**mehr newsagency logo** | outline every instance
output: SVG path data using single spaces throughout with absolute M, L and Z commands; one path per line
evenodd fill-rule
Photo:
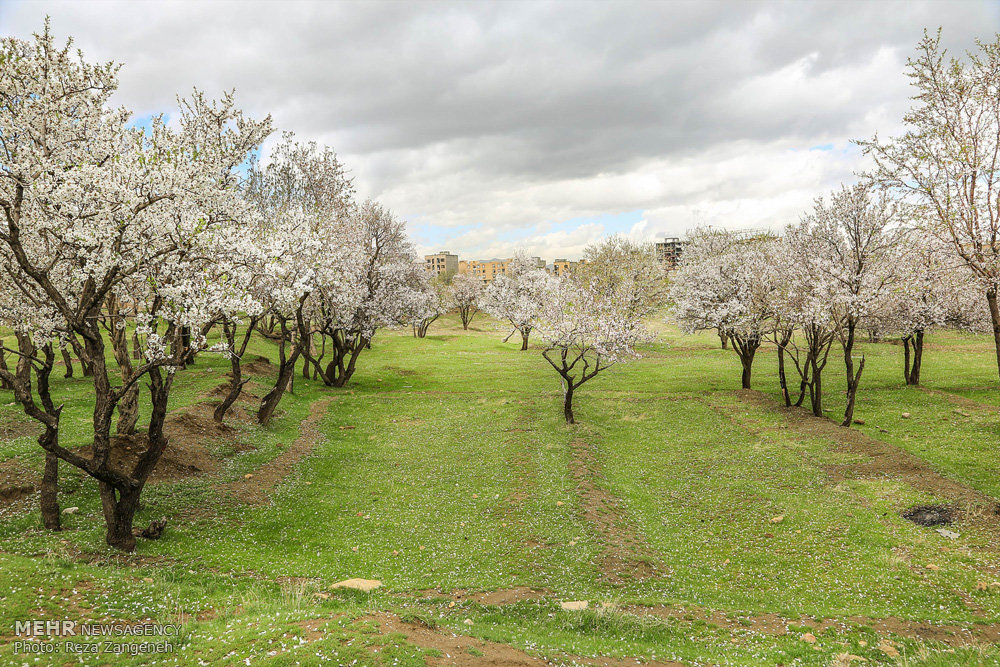
M 59 654 L 122 654 L 133 655 L 174 652 L 176 640 L 180 633 L 181 625 L 146 623 L 135 624 L 117 623 L 84 623 L 63 619 L 35 619 L 14 622 L 14 633 L 19 639 L 12 643 L 14 654 L 54 655 Z

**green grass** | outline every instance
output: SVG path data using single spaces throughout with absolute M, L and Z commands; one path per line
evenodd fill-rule
M 351 386 L 337 391 L 299 377 L 270 427 L 242 427 L 239 437 L 256 448 L 242 453 L 222 448 L 218 476 L 149 485 L 137 523 L 164 515 L 172 518 L 163 540 L 139 542 L 137 554 L 123 557 L 105 548 L 96 483 L 64 465 L 62 506 L 80 506 L 61 533 L 46 533 L 30 500 L 0 510 L 0 660 L 13 661 L 14 620 L 42 617 L 178 623 L 177 652 L 153 657 L 169 664 L 319 664 L 423 664 L 436 650 L 377 629 L 378 612 L 392 612 L 427 627 L 507 644 L 557 662 L 595 655 L 724 664 L 826 664 L 844 652 L 878 663 L 895 661 L 877 645 L 890 631 L 878 628 L 881 619 L 972 627 L 1000 622 L 1000 589 L 976 590 L 976 582 L 997 580 L 997 533 L 987 522 L 959 522 L 955 541 L 901 519 L 899 511 L 917 502 L 950 501 L 891 477 L 832 479 L 827 466 L 870 462 L 864 455 L 842 451 L 835 435 L 800 429 L 782 413 L 739 394 L 739 360 L 710 334 L 684 336 L 664 325 L 642 360 L 610 369 L 577 392 L 577 426 L 562 421 L 558 379 L 535 348 L 524 354 L 485 318 L 465 333 L 451 316 L 434 323 L 426 340 L 390 331 L 364 353 Z M 922 389 L 902 387 L 901 347 L 887 343 L 862 345 L 867 362 L 857 409 L 861 432 L 919 457 L 938 473 L 996 499 L 1000 496 L 1000 395 L 990 340 L 936 332 L 928 337 Z M 319 426 L 324 440 L 275 488 L 270 505 L 240 505 L 218 487 L 252 473 L 294 441 L 313 401 L 330 400 Z M 995 646 L 953 648 L 944 643 L 891 636 L 906 664 L 997 664 Z M 176 381 L 171 409 L 194 405 L 225 378 L 227 362 L 206 353 Z M 55 392 L 65 404 L 61 443 L 86 445 L 89 407 L 86 379 L 58 379 Z M 641 542 L 631 557 L 654 566 L 659 576 L 608 578 L 601 560 L 624 534 Z M 517 587 L 540 589 L 542 597 L 509 604 L 451 603 L 450 591 L 500 591 Z M 574 472 L 581 475 L 580 444 L 593 454 L 585 473 L 594 490 L 617 501 L 609 521 L 595 521 Z M 30 434 L 0 441 L 0 460 L 40 470 L 42 457 Z M 754 387 L 778 401 L 774 354 L 762 349 L 755 366 Z M 842 410 L 843 373 L 834 349 L 826 376 L 830 417 Z M 330 583 L 352 577 L 377 578 L 385 585 L 373 594 L 330 592 Z M 808 619 L 836 619 L 814 645 L 801 641 Z M 9 398 L 0 397 L 0 429 L 24 418 Z M 593 609 L 583 612 L 560 611 L 563 600 L 590 600 Z M 789 626 L 786 635 L 759 629 L 766 618 Z M 273 345 L 256 340 L 251 353 L 277 357 Z M 121 657 L 115 664 L 148 664 L 149 655 Z M 258 376 L 251 387 L 261 394 L 271 378 Z M 314 618 L 326 631 L 305 631 L 302 623 Z M 670 615 L 639 614 L 663 605 Z

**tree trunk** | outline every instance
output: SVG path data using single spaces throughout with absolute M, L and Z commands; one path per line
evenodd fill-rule
M 82 371 L 84 377 L 92 377 L 93 373 L 93 366 L 86 352 L 85 347 L 80 344 L 75 335 L 70 334 L 68 338 L 71 346 L 73 349 L 80 363 Z
M 741 385 L 742 389 L 751 389 L 751 381 L 753 357 L 753 352 L 751 352 L 748 357 L 741 357 L 742 372 L 741 377 Z
M 853 379 L 849 381 L 847 400 L 844 419 L 840 426 L 848 427 L 852 424 L 855 405 L 855 401 L 861 377 L 865 364 L 865 359 L 863 355 Z
M 923 343 L 924 335 L 923 330 L 919 330 L 909 335 L 904 336 L 902 340 L 904 347 L 904 376 L 906 384 L 915 386 L 920 384 L 920 374 L 922 362 Z
M 115 432 L 119 435 L 130 436 L 134 434 L 139 418 L 139 407 L 138 403 L 139 393 L 138 383 L 133 383 L 123 394 L 117 407 L 118 411 L 118 419 Z M 123 330 L 114 332 L 112 336 L 112 344 L 114 356 L 120 368 L 123 383 L 131 380 L 134 372 L 127 344 L 127 339 Z
M 530 327 L 526 327 L 522 329 L 521 328 L 522 345 L 520 349 L 524 351 L 528 350 L 528 344 L 530 332 Z
M 822 391 L 821 370 L 817 365 L 816 360 L 811 360 L 812 366 L 812 376 L 809 383 L 809 389 L 812 411 L 815 416 L 819 417 L 823 417 L 822 400 Z
M 252 319 L 248 326 L 243 339 L 242 346 L 238 351 L 235 347 L 236 331 L 236 325 L 227 321 L 223 321 L 223 332 L 232 352 L 230 359 L 232 377 L 227 395 L 213 413 L 213 420 L 218 423 L 222 423 L 227 412 L 239 397 L 244 386 L 250 379 L 242 380 L 242 372 L 241 361 L 255 326 L 256 320 Z
M 72 357 L 69 351 L 65 346 L 61 350 L 61 355 L 63 359 L 65 370 L 64 377 L 68 379 L 73 377 L 74 371 L 73 366 Z
M 922 365 L 922 359 L 924 335 L 924 330 L 918 330 L 916 333 L 913 346 L 914 352 L 913 361 L 910 373 L 910 379 L 909 384 L 914 385 L 919 385 Z
M 728 335 L 723 332 L 722 330 L 718 330 L 718 335 L 720 339 L 722 349 L 728 349 L 729 339 Z
M 864 368 L 865 360 L 863 355 L 856 372 L 854 371 L 853 352 L 855 341 L 856 324 L 851 321 L 848 325 L 848 336 L 843 345 L 847 387 L 846 395 L 847 399 L 844 416 L 841 426 L 850 427 L 852 421 L 860 378 Z
M 40 511 L 45 529 L 60 530 L 60 518 L 58 500 L 58 457 L 48 450 L 58 444 L 58 430 L 61 407 L 56 408 L 52 400 L 49 383 L 55 357 L 52 345 L 48 344 L 41 349 L 44 354 L 44 362 L 34 367 L 37 384 L 37 394 L 46 415 L 53 419 L 44 422 L 45 427 L 43 432 L 38 438 L 38 443 L 45 452 L 45 460 L 40 488 Z M 30 393 L 31 389 L 31 365 L 26 359 L 35 356 L 37 349 L 28 336 L 17 334 L 19 351 L 23 356 L 19 357 L 16 376 L 23 389 Z M 29 413 L 29 406 L 22 401 L 25 411 Z
M 123 385 L 130 382 L 133 378 L 135 373 L 129 348 L 129 340 L 126 327 L 121 325 L 125 319 L 117 297 L 111 296 L 107 302 L 107 309 L 110 320 L 110 340 L 114 357 L 119 368 Z M 138 404 L 139 390 L 138 383 L 133 383 L 124 393 L 118 404 L 118 419 L 116 430 L 117 435 L 130 436 L 134 434 L 136 425 L 139 419 L 139 408 Z
M 575 421 L 572 406 L 572 402 L 574 389 L 572 381 L 566 381 L 566 388 L 564 392 L 564 415 L 566 423 L 573 424 Z
M 46 450 L 44 468 L 40 491 L 40 508 L 44 526 L 46 529 L 59 531 L 61 527 L 60 520 L 60 510 L 58 502 L 58 474 L 59 458 L 54 454 Z M 46 434 L 41 437 L 48 438 L 57 438 L 57 432 L 46 428 Z
M 998 369 L 998 373 L 1000 373 L 1000 306 L 998 306 L 998 299 L 996 289 L 991 289 L 987 291 L 987 299 L 992 322 L 996 357 Z
M 9 372 L 9 368 L 6 359 L 6 349 L 4 346 L 4 342 L 2 338 L 0 338 L 0 370 L 7 372 Z M 7 378 L 0 375 L 0 389 L 7 390 L 13 389 L 13 385 L 7 380 Z
M 790 340 L 791 335 L 783 335 L 781 340 L 777 346 L 778 362 L 779 382 L 784 402 L 786 407 L 791 407 L 792 403 L 790 397 L 790 393 L 788 389 L 784 355 L 786 346 Z
M 139 498 L 139 492 L 134 490 L 121 491 L 104 482 L 99 482 L 99 486 L 104 516 L 106 524 L 106 543 L 110 546 L 126 552 L 134 551 L 136 542 L 132 529 L 135 514 L 138 508 Z
M 359 337 L 354 340 L 353 344 L 346 345 L 345 351 L 349 353 L 346 366 L 341 363 L 339 374 L 332 385 L 336 387 L 341 387 L 345 386 L 352 376 L 356 369 L 357 360 L 364 349 L 370 349 L 371 339 Z
M 195 354 L 187 354 L 191 348 L 191 329 L 187 326 L 183 326 L 180 333 L 182 357 L 184 360 L 183 367 L 185 368 L 189 365 L 194 365 L 195 361 Z
M 904 335 L 901 340 L 904 348 L 904 380 L 907 385 L 911 385 L 911 345 L 912 335 Z
M 314 351 L 315 347 L 313 343 L 313 335 L 311 332 L 305 339 L 307 344 L 309 348 L 309 355 L 305 355 L 307 358 L 312 355 L 313 350 Z M 307 360 L 303 363 L 302 374 L 302 378 L 308 380 L 309 378 L 309 373 L 310 365 Z
M 301 351 L 297 346 L 288 360 L 282 359 L 276 383 L 270 392 L 263 398 L 257 414 L 258 423 L 266 425 L 271 418 L 294 374 L 295 363 Z

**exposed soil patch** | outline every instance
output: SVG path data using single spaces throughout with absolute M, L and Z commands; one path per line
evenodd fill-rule
M 602 554 L 599 566 L 603 577 L 612 584 L 620 584 L 627 580 L 646 579 L 658 573 L 653 564 L 657 560 L 645 541 L 627 521 L 622 510 L 620 500 L 594 482 L 601 475 L 600 466 L 591 447 L 580 439 L 571 443 L 571 453 L 570 468 L 578 489 L 583 516 L 594 528 L 602 544 Z
M 204 406 L 195 406 L 184 411 L 171 414 L 163 425 L 168 444 L 150 477 L 151 481 L 174 481 L 192 476 L 214 473 L 219 467 L 220 459 L 212 455 L 211 449 L 225 442 L 238 449 L 242 448 L 232 427 L 214 422 L 211 417 L 211 410 Z M 112 436 L 111 458 L 116 467 L 131 470 L 148 445 L 147 433 L 139 432 L 132 436 Z
M 937 496 L 948 498 L 963 504 L 994 507 L 998 501 L 955 480 L 950 479 L 931 469 L 926 461 L 894 445 L 871 437 L 853 428 L 843 428 L 832 420 L 816 417 L 803 408 L 786 408 L 761 392 L 750 390 L 741 390 L 738 395 L 748 403 L 782 414 L 791 427 L 799 432 L 820 437 L 833 443 L 832 450 L 837 452 L 862 455 L 867 458 L 864 462 L 839 465 L 826 465 L 822 467 L 836 483 L 845 479 L 886 478 L 902 481 L 917 490 Z
M 258 375 L 273 375 L 276 370 L 276 366 L 265 356 L 259 355 L 248 360 L 241 361 L 241 371 L 243 374 Z
M 309 413 L 299 426 L 299 434 L 295 441 L 278 456 L 254 471 L 250 477 L 221 485 L 221 489 L 230 493 L 240 502 L 248 504 L 264 504 L 268 499 L 268 494 L 284 479 L 291 473 L 298 461 L 310 453 L 324 437 L 318 428 L 318 424 L 325 415 L 330 398 L 326 398 L 313 402 L 310 406 Z
M 941 505 L 918 505 L 905 510 L 901 514 L 904 518 L 922 526 L 932 526 L 947 525 L 952 523 L 954 515 L 953 509 L 947 506 Z
M 36 488 L 35 483 L 41 476 L 29 471 L 18 459 L 13 459 L 0 464 L 0 508 L 13 504 L 25 498 L 35 492 Z
M 31 435 L 39 435 L 43 430 L 41 425 L 37 422 L 32 420 L 15 420 L 11 419 L 0 423 L 0 440 L 12 440 L 21 437 Z
M 441 657 L 426 656 L 425 661 L 428 666 L 443 665 L 466 667 L 488 666 L 521 667 L 549 666 L 551 663 L 508 645 L 434 629 L 418 624 L 405 622 L 393 614 L 380 613 L 367 617 L 377 623 L 382 634 L 395 633 L 403 635 L 408 642 L 424 649 L 434 649 L 442 653 Z M 566 660 L 577 664 L 607 667 L 620 667 L 644 664 L 654 667 L 675 667 L 681 663 L 645 662 L 633 659 L 597 658 L 583 658 L 576 656 L 566 656 Z

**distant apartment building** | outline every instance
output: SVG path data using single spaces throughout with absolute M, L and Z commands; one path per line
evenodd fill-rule
M 457 263 L 457 272 L 472 275 L 487 283 L 492 282 L 497 275 L 508 275 L 511 258 L 502 259 L 498 258 L 485 260 L 462 260 Z M 545 262 L 539 257 L 531 257 L 538 268 L 545 268 Z
M 507 274 L 510 259 L 493 259 L 485 260 L 469 260 L 466 264 L 466 273 L 474 276 L 487 283 L 491 282 L 498 275 Z
M 568 276 L 574 272 L 578 266 L 578 262 L 574 262 L 563 259 L 554 259 L 552 266 L 551 273 L 558 277 Z
M 436 276 L 449 275 L 453 275 L 459 272 L 459 261 L 458 256 L 447 251 L 441 251 L 435 254 L 425 256 L 425 269 L 430 273 Z
M 664 237 L 664 240 L 655 242 L 655 247 L 657 259 L 662 263 L 666 264 L 666 268 L 670 270 L 677 267 L 681 258 L 683 251 L 683 243 L 678 237 Z

